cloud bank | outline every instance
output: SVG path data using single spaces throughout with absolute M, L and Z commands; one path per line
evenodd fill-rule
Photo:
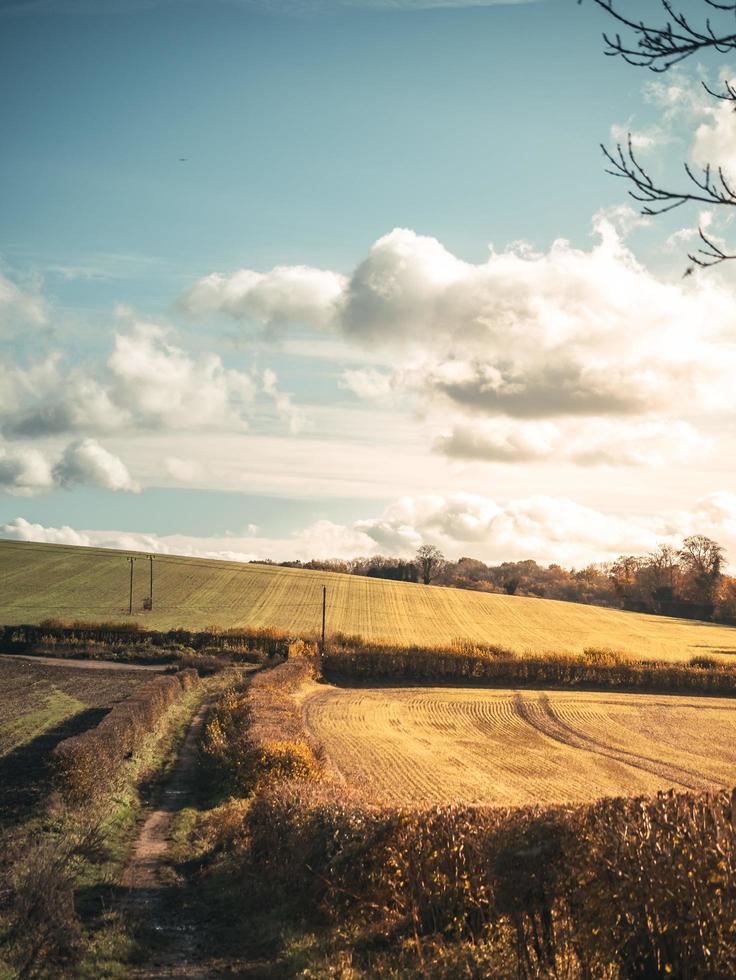
M 736 392 L 731 380 L 736 369 L 736 293 L 712 278 L 684 284 L 661 281 L 640 264 L 624 243 L 620 229 L 636 217 L 621 207 L 595 218 L 596 245 L 586 251 L 559 240 L 544 254 L 519 245 L 475 265 L 459 259 L 435 239 L 400 227 L 379 239 L 349 277 L 332 276 L 329 291 L 317 287 L 331 274 L 319 269 L 278 267 L 265 275 L 246 270 L 202 279 L 181 301 L 192 312 L 220 312 L 248 325 L 284 322 L 299 313 L 302 324 L 338 332 L 360 349 L 381 349 L 392 368 L 351 369 L 342 376 L 342 387 L 365 399 L 410 398 L 426 418 L 444 421 L 444 434 L 434 445 L 449 456 L 511 462 L 561 460 L 579 463 L 640 464 L 695 457 L 707 447 L 695 417 L 705 414 L 730 414 L 736 406 Z M 256 277 L 280 284 L 271 291 L 266 317 L 252 301 Z M 304 303 L 303 286 L 311 282 L 310 303 Z M 291 280 L 299 283 L 292 296 L 288 291 Z
M 592 562 L 610 560 L 622 553 L 647 553 L 663 542 L 677 544 L 688 534 L 703 533 L 725 545 L 732 561 L 736 555 L 736 494 L 722 491 L 700 497 L 688 509 L 628 516 L 586 507 L 566 498 L 537 495 L 514 499 L 502 504 L 486 496 L 464 493 L 410 496 L 393 501 L 378 517 L 369 517 L 347 525 L 321 520 L 286 538 L 259 537 L 255 527 L 244 537 L 201 538 L 47 527 L 19 518 L 0 526 L 0 537 L 19 540 L 144 550 L 167 554 L 195 555 L 232 560 L 275 559 L 345 558 L 379 553 L 410 557 L 421 544 L 435 544 L 449 557 L 472 556 L 489 562 L 532 558 L 543 563 L 555 562 L 580 568 Z
M 212 353 L 191 354 L 173 340 L 173 331 L 156 324 L 134 321 L 114 337 L 113 348 L 104 365 L 68 365 L 61 351 L 53 351 L 41 360 L 23 364 L 7 360 L 0 363 L 0 430 L 8 438 L 35 438 L 66 433 L 95 434 L 125 431 L 245 431 L 255 413 L 258 399 L 273 406 L 277 416 L 292 433 L 304 429 L 305 419 L 288 394 L 280 391 L 275 371 L 238 370 L 226 367 L 219 355 Z

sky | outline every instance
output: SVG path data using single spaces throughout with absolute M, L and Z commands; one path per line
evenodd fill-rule
M 735 449 L 736 269 L 729 265 L 683 277 L 699 225 L 728 243 L 729 217 L 695 206 L 649 221 L 637 215 L 624 182 L 607 175 L 599 143 L 613 146 L 630 131 L 643 163 L 669 184 L 682 183 L 682 164 L 714 163 L 736 174 L 736 127 L 730 105 L 710 99 L 699 84 L 733 77 L 721 54 L 656 75 L 605 56 L 601 33 L 611 25 L 593 1 L 481 2 L 411 0 L 0 0 L 0 406 L 0 537 L 238 558 L 308 559 L 383 554 L 410 556 L 421 543 L 437 544 L 447 556 L 584 565 L 702 532 L 723 543 L 736 563 Z M 657 0 L 641 0 L 633 8 L 657 18 Z

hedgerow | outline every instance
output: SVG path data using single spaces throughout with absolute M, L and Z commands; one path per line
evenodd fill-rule
M 323 767 L 321 747 L 306 733 L 300 707 L 296 700 L 299 690 L 318 676 L 318 659 L 316 646 L 299 641 L 289 646 L 289 659 L 275 667 L 260 673 L 243 689 L 228 691 L 208 719 L 202 739 L 202 751 L 219 774 L 222 784 L 233 792 L 250 793 L 272 783 L 289 779 L 313 780 L 321 778 Z
M 79 805 L 108 791 L 123 761 L 137 751 L 147 735 L 155 730 L 168 708 L 198 681 L 198 672 L 192 668 L 169 675 L 159 676 L 138 688 L 132 695 L 115 705 L 96 727 L 60 742 L 53 751 L 51 762 L 55 783 L 65 802 L 74 805 Z
M 256 796 L 237 828 L 243 863 L 230 863 L 256 903 L 297 904 L 315 928 L 360 926 L 362 931 L 384 936 L 399 948 L 403 937 L 416 941 L 411 951 L 416 969 L 423 945 L 475 944 L 479 950 L 491 935 L 496 946 L 492 961 L 513 964 L 513 977 L 728 977 L 736 975 L 736 794 L 724 792 L 704 795 L 665 793 L 652 798 L 604 800 L 592 806 L 506 809 L 485 807 L 379 808 L 334 786 L 292 782 L 274 786 Z
M 542 655 L 519 655 L 505 648 L 462 641 L 449 648 L 407 647 L 365 642 L 357 638 L 341 638 L 328 644 L 322 659 L 322 672 L 325 678 L 338 681 L 369 683 L 376 681 L 479 684 L 536 685 L 660 691 L 689 691 L 718 695 L 736 695 L 736 667 L 711 657 L 695 657 L 688 663 L 637 659 L 615 650 L 587 648 L 582 655 L 550 653 Z

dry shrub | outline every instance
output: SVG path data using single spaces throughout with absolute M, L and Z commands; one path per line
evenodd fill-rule
M 295 698 L 300 688 L 318 676 L 319 662 L 316 646 L 297 641 L 289 646 L 289 659 L 275 667 L 261 672 L 244 688 L 230 690 L 223 696 L 206 724 L 202 741 L 202 750 L 217 770 L 221 784 L 227 789 L 247 794 L 272 783 L 290 779 L 316 780 L 321 777 L 323 766 L 321 749 L 309 736 L 305 729 L 301 709 Z
M 132 695 L 115 705 L 96 727 L 60 742 L 52 753 L 52 765 L 56 783 L 66 803 L 80 805 L 107 792 L 124 760 L 134 754 L 148 734 L 154 731 L 169 707 L 198 681 L 196 670 L 188 669 L 172 675 L 160 676 L 138 688 Z
M 444 943 L 483 943 L 491 934 L 497 938 L 500 960 L 513 962 L 516 976 L 727 977 L 736 975 L 735 803 L 731 794 L 661 794 L 651 799 L 609 800 L 592 806 L 507 810 L 482 807 L 444 806 L 427 810 L 378 808 L 323 784 L 285 783 L 258 796 L 242 815 L 241 836 L 248 846 L 248 860 L 239 873 L 261 884 L 254 901 L 295 902 L 317 923 L 377 925 L 394 941 L 403 936 L 417 939 L 441 937 Z
M 7 976 L 30 977 L 52 977 L 74 975 L 73 969 L 85 950 L 84 936 L 75 906 L 75 894 L 81 861 L 99 852 L 101 838 L 97 824 L 90 822 L 51 838 L 41 835 L 18 834 L 12 839 L 8 836 L 0 842 L 0 906 L 3 912 L 0 942 L 3 957 L 14 968 Z

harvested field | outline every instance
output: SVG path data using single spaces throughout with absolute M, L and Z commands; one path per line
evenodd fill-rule
M 649 659 L 686 660 L 697 654 L 727 658 L 736 655 L 736 628 L 535 598 L 499 595 L 265 565 L 158 556 L 155 563 L 155 599 L 153 612 L 143 612 L 143 602 L 148 593 L 148 564 L 143 555 L 135 567 L 133 619 L 150 628 L 271 627 L 302 635 L 316 635 L 321 621 L 322 585 L 327 585 L 327 631 L 362 635 L 365 639 L 397 644 L 447 645 L 459 639 L 492 643 L 518 651 L 580 653 L 587 647 L 609 647 Z M 0 541 L 0 624 L 37 623 L 49 617 L 98 621 L 127 619 L 129 566 L 122 552 L 5 541 Z
M 303 705 L 308 729 L 325 744 L 330 761 L 348 784 L 357 788 L 370 787 L 372 796 L 394 803 L 474 802 L 507 806 L 588 801 L 604 796 L 649 794 L 667 788 L 702 790 L 736 785 L 736 700 L 692 697 L 555 691 L 475 690 L 455 688 L 339 688 L 323 685 L 308 696 Z

